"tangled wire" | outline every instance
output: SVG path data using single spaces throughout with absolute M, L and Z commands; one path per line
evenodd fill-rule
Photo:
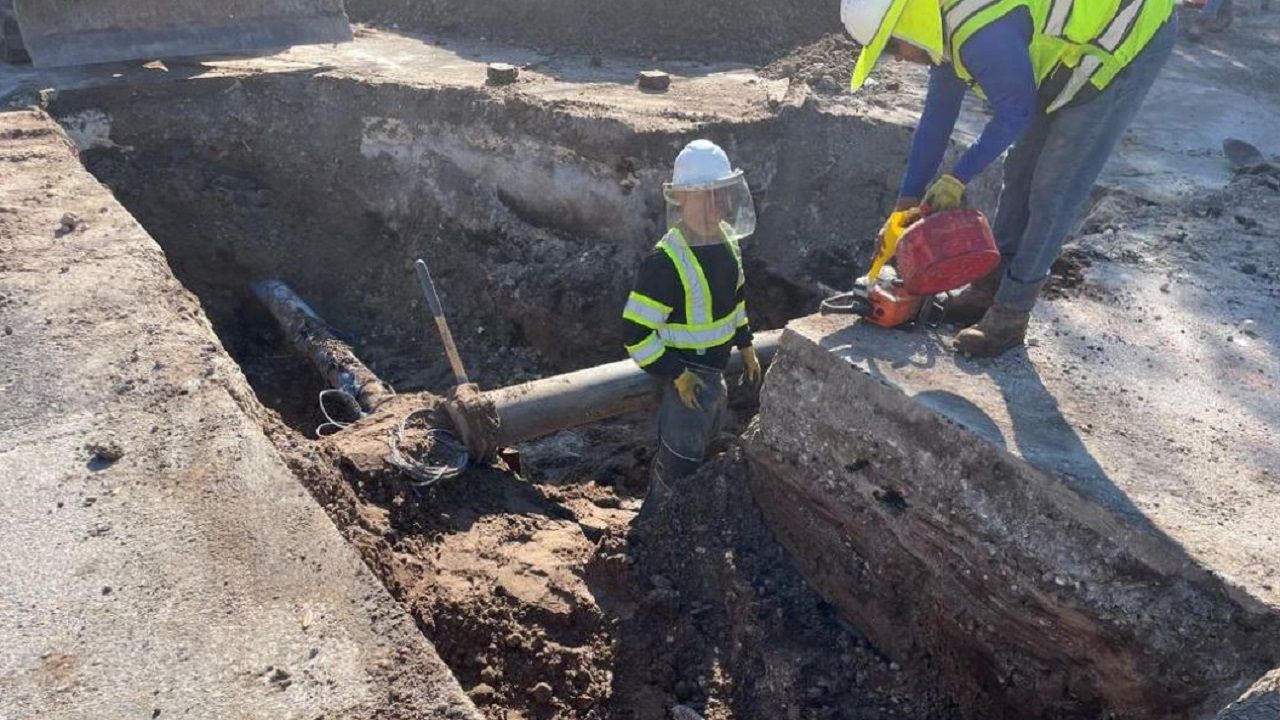
M 420 488 L 429 487 L 443 480 L 457 477 L 466 469 L 469 457 L 467 448 L 453 433 L 439 428 L 427 420 L 435 412 L 428 408 L 412 411 L 402 419 L 393 435 L 388 461 L 414 480 L 414 485 Z M 416 458 L 402 450 L 407 429 L 415 418 L 423 418 L 417 424 L 422 430 L 422 436 L 414 450 L 418 457 Z
M 430 421 L 434 411 L 428 407 L 408 413 L 400 422 L 389 441 L 390 451 L 388 461 L 411 478 L 415 487 L 420 489 L 429 487 L 441 481 L 459 476 L 468 467 L 468 449 L 452 432 L 438 428 L 438 424 Z M 326 421 L 316 428 L 317 437 L 326 437 L 346 428 L 366 415 L 355 398 L 347 390 L 327 389 L 319 392 L 318 403 Z M 412 427 L 421 429 L 421 437 L 415 439 L 413 449 L 405 448 L 407 431 Z M 337 419 L 326 403 L 337 401 L 341 407 L 340 417 L 354 418 L 347 420 Z

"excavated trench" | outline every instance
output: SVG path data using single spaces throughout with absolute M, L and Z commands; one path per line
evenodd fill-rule
M 715 461 L 681 488 L 682 502 L 666 511 L 643 537 L 627 533 L 645 486 L 654 428 L 644 413 L 530 442 L 510 464 L 479 470 L 420 494 L 382 462 L 386 445 L 366 439 L 314 438 L 321 378 L 294 352 L 248 288 L 258 278 L 280 276 L 341 332 L 367 364 L 401 391 L 444 391 L 451 379 L 411 270 L 415 257 L 429 258 L 472 378 L 489 389 L 620 358 L 616 316 L 638 261 L 661 229 L 660 181 L 679 146 L 698 134 L 716 137 L 741 159 L 757 192 L 761 230 L 748 252 L 749 304 L 758 327 L 773 327 L 813 309 L 824 285 L 848 284 L 870 236 L 890 191 L 884 168 L 865 149 L 904 144 L 904 129 L 798 111 L 772 120 L 658 132 L 508 97 L 287 75 L 194 81 L 158 88 L 66 92 L 53 110 L 82 147 L 85 162 L 161 244 L 176 275 L 194 293 L 264 405 L 276 410 L 289 430 L 268 428 L 295 470 L 395 596 L 405 604 L 485 715 L 494 718 L 657 718 L 682 704 L 708 718 L 827 718 L 948 717 L 960 714 L 928 672 L 893 664 L 808 587 L 772 538 L 747 489 L 745 462 L 726 433 Z M 755 409 L 751 393 L 736 391 L 730 431 L 739 432 Z

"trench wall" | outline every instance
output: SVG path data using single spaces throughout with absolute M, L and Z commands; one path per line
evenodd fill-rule
M 464 349 L 499 346 L 508 354 L 531 348 L 555 370 L 579 367 L 621 358 L 618 314 L 638 263 L 663 231 L 662 183 L 680 146 L 702 135 L 720 141 L 749 175 L 760 213 L 759 231 L 746 248 L 751 312 L 758 327 L 776 326 L 817 306 L 826 286 L 846 288 L 869 256 L 876 227 L 890 204 L 911 131 L 896 124 L 825 113 L 805 104 L 764 119 L 665 126 L 582 107 L 471 88 L 410 86 L 300 73 L 238 78 L 209 78 L 132 89 L 67 91 L 57 100 L 57 115 L 80 136 L 89 166 L 164 244 L 177 274 L 203 298 L 214 321 L 230 322 L 251 278 L 278 273 L 337 327 L 351 331 L 359 354 L 396 382 L 398 359 L 422 356 L 432 345 L 410 264 L 416 256 L 430 259 Z M 470 354 L 483 382 L 491 358 Z
M 192 716 L 230 718 L 481 718 L 430 644 L 297 481 L 267 434 L 279 431 L 215 336 L 194 297 L 174 279 L 157 244 L 81 165 L 71 144 L 45 112 L 26 109 L 0 112 L 0 342 L 5 358 L 0 369 L 0 472 L 6 488 L 0 496 L 0 572 L 5 588 L 0 610 L 0 717 L 101 718 Z M 115 448 L 107 457 L 94 446 Z

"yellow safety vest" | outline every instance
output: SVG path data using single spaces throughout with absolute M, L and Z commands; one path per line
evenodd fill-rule
M 1037 85 L 1041 85 L 1060 65 L 1072 69 L 1066 85 L 1047 105 L 1046 112 L 1052 112 L 1068 104 L 1090 83 L 1099 90 L 1104 89 L 1142 50 L 1174 12 L 1174 0 L 945 0 L 942 5 L 946 55 L 950 58 L 957 76 L 972 83 L 973 77 L 964 66 L 960 50 L 975 33 L 1018 7 L 1027 7 L 1033 19 L 1033 37 L 1030 49 Z
M 711 289 L 701 266 L 681 232 L 673 227 L 656 246 L 668 256 L 678 273 L 685 297 L 684 323 L 666 322 L 675 309 L 657 300 L 633 291 L 630 295 L 623 314 L 624 318 L 652 330 L 648 336 L 636 344 L 626 346 L 628 354 L 643 368 L 657 361 L 670 348 L 702 352 L 730 341 L 740 327 L 748 323 L 745 305 L 742 301 L 728 314 L 720 318 L 713 317 L 713 301 Z M 736 239 L 726 235 L 725 242 L 733 253 L 738 269 L 737 287 L 743 287 L 745 280 L 740 247 Z

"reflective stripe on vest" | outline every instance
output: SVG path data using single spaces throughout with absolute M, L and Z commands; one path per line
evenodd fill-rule
M 951 61 L 951 67 L 955 69 L 956 76 L 973 86 L 973 76 L 965 66 L 960 50 L 974 33 L 1019 8 L 1028 8 L 1032 14 L 1033 23 L 1039 26 L 1039 5 L 1044 5 L 1049 0 L 947 0 L 942 5 L 943 52 Z M 1037 82 L 1047 74 L 1047 68 L 1035 68 Z M 978 92 L 982 95 L 982 88 L 974 87 Z M 1036 60 L 1036 55 L 1032 54 L 1032 61 Z
M 1055 37 L 1060 37 L 1064 35 L 1067 22 L 1070 16 L 1074 0 L 1052 0 L 1051 5 L 1043 30 L 1043 34 Z
M 682 284 L 686 301 L 685 323 L 665 323 L 657 328 L 658 335 L 668 347 L 691 350 L 703 350 L 721 345 L 731 340 L 739 327 L 746 322 L 745 304 L 739 303 L 732 312 L 721 318 L 712 318 L 713 307 L 711 291 L 702 268 L 680 231 L 674 228 L 657 244 L 673 262 Z M 739 288 L 744 281 L 741 257 L 735 241 L 725 238 L 738 265 Z
M 642 368 L 654 363 L 665 354 L 666 347 L 656 332 L 648 334 L 641 342 L 626 347 L 629 356 Z
M 943 4 L 944 53 L 950 57 L 959 77 L 966 81 L 971 81 L 972 77 L 964 67 L 957 45 L 962 46 L 972 34 L 996 19 L 1004 16 L 1017 7 L 1026 5 L 1028 0 L 953 0 Z M 970 22 L 977 20 L 971 27 Z
M 745 275 L 740 246 L 738 240 L 734 238 L 726 236 L 726 242 L 734 256 L 738 267 L 738 273 L 737 288 L 742 288 L 745 284 Z
M 664 325 L 673 308 L 641 294 L 635 291 L 631 292 L 624 310 L 623 317 L 642 326 L 656 330 Z
M 1110 54 L 1114 54 L 1129 37 L 1135 27 L 1139 15 L 1146 5 L 1145 0 L 1131 0 L 1112 19 L 1100 37 L 1093 43 Z M 1096 55 L 1090 53 L 1083 58 L 1072 73 L 1068 83 L 1047 108 L 1046 112 L 1053 112 L 1071 102 L 1104 65 L 1103 60 Z
M 710 289 L 702 269 L 688 244 L 678 229 L 672 229 L 658 244 L 675 266 L 684 289 L 686 302 L 685 315 L 686 323 L 693 325 L 705 324 L 711 322 L 712 302 Z
M 1122 0 L 1107 2 L 1096 0 L 945 0 L 943 7 L 946 52 L 958 77 L 972 84 L 973 78 L 964 65 L 961 50 L 969 38 L 986 26 L 1020 7 L 1028 7 L 1033 23 L 1033 39 L 1029 49 L 1037 85 L 1041 85 L 1059 67 L 1075 68 L 1067 83 L 1045 110 L 1051 113 L 1071 102 L 1090 81 L 1101 91 L 1140 52 L 1173 12 L 1173 0 Z
M 944 27 L 959 29 L 963 24 L 983 11 L 1002 3 L 1005 0 L 960 0 L 944 11 Z
M 740 303 L 732 313 L 714 322 L 699 326 L 676 324 L 670 324 L 660 328 L 657 332 L 667 346 L 680 349 L 701 350 L 721 345 L 732 340 L 738 328 L 748 323 L 744 304 Z

